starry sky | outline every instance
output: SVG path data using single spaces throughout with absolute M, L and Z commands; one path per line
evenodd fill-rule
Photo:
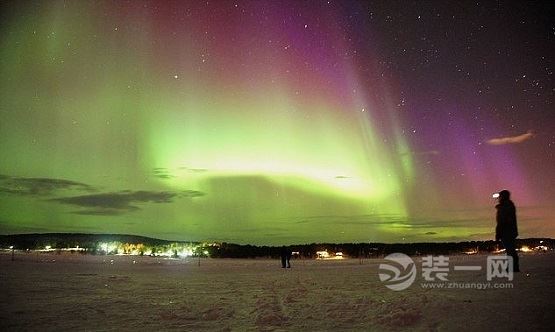
M 0 233 L 69 232 L 135 234 L 173 240 L 210 240 L 258 244 L 326 242 L 402 242 L 486 240 L 493 238 L 495 204 L 491 193 L 508 188 L 518 208 L 520 237 L 555 237 L 555 116 L 554 103 L 555 7 L 548 2 L 504 1 L 258 1 L 9 1 L 1 3 L 0 26 Z

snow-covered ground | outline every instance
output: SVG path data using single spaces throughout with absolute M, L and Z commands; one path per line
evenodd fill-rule
M 267 330 L 281 331 L 392 330 L 531 330 L 555 331 L 555 254 L 522 255 L 521 260 L 522 272 L 516 275 L 511 289 L 426 289 L 421 287 L 420 258 L 415 258 L 419 273 L 416 282 L 406 290 L 394 291 L 385 287 L 378 277 L 380 259 L 365 260 L 361 263 L 354 259 L 328 261 L 293 260 L 291 269 L 280 269 L 278 260 L 202 259 L 199 267 L 197 259 L 167 259 L 125 256 L 95 256 L 75 254 L 27 254 L 21 253 L 13 263 L 9 254 L 0 254 L 0 330 L 137 330 L 222 331 Z M 451 264 L 479 265 L 485 267 L 480 271 L 449 271 L 450 282 L 486 283 L 486 256 L 450 256 Z

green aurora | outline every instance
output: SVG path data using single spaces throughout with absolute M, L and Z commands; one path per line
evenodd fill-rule
M 399 93 L 389 79 L 383 79 L 377 68 L 378 39 L 364 40 L 364 71 L 358 61 L 341 54 L 357 49 L 342 30 L 340 15 L 300 8 L 291 8 L 304 14 L 306 19 L 293 19 L 281 27 L 279 12 L 266 17 L 269 23 L 262 23 L 256 13 L 244 21 L 223 1 L 210 10 L 194 2 L 178 5 L 158 3 L 168 11 L 152 9 L 153 2 L 51 2 L 10 3 L 2 16 L 0 47 L 0 161 L 0 229 L 1 233 L 58 232 L 124 233 L 183 240 L 212 240 L 264 244 L 311 242 L 410 241 L 484 238 L 492 230 L 489 194 L 503 184 L 502 178 L 485 184 L 478 190 L 486 199 L 477 204 L 457 206 L 447 192 L 458 183 L 446 184 L 423 164 L 450 149 L 445 141 L 425 150 L 407 136 L 411 125 L 397 105 Z M 450 206 L 464 211 L 459 213 L 445 212 Z

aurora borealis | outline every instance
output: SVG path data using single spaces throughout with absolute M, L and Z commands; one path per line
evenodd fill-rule
M 494 225 L 492 192 L 510 189 L 518 209 L 520 237 L 555 237 L 555 157 L 555 132 L 553 68 L 555 16 L 549 4 L 504 2 L 306 1 L 40 1 L 3 3 L 0 24 L 0 233 L 59 232 L 124 233 L 179 240 L 210 240 L 262 244 L 322 242 L 383 242 L 491 239 Z

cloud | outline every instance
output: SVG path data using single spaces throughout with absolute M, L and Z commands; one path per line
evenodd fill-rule
M 175 175 L 176 173 L 181 174 L 184 172 L 196 174 L 204 173 L 207 172 L 207 169 L 199 168 L 191 168 L 184 166 L 177 168 L 172 171 L 166 168 L 161 167 L 155 168 L 152 170 L 153 176 L 154 176 L 161 179 L 168 179 L 175 178 L 180 175 Z
M 183 190 L 185 191 L 181 191 L 178 195 L 180 197 L 187 197 L 191 198 L 205 196 L 205 193 L 200 191 L 192 190 Z
M 94 191 L 94 188 L 86 184 L 70 180 L 51 178 L 37 178 L 19 177 L 3 175 L 0 175 L 0 192 L 19 195 L 40 196 L 50 195 L 57 191 L 62 190 Z
M 94 209 L 90 210 L 85 210 L 73 212 L 79 214 L 110 215 L 137 210 L 140 209 L 133 204 L 142 203 L 170 203 L 176 195 L 176 193 L 170 192 L 140 191 L 123 191 L 119 192 L 105 193 L 58 198 L 52 200 L 60 203 L 65 204 Z
M 153 175 L 158 178 L 164 179 L 168 179 L 176 177 L 170 173 L 166 168 L 154 168 L 153 171 Z
M 127 190 L 125 191 L 75 196 L 58 198 L 50 200 L 64 204 L 87 208 L 84 210 L 73 211 L 72 214 L 105 216 L 118 215 L 123 213 L 135 211 L 140 209 L 136 204 L 149 203 L 172 203 L 175 198 L 189 197 L 190 198 L 203 196 L 204 192 L 189 190 L 180 192 L 162 191 L 131 191 Z
M 533 132 L 534 131 L 527 131 L 529 132 L 516 136 L 503 137 L 497 138 L 493 138 L 486 141 L 487 144 L 494 145 L 516 144 L 521 143 L 530 139 L 534 137 L 535 136 Z
M 119 215 L 132 210 L 123 210 L 104 208 L 98 208 L 100 209 L 96 209 L 80 210 L 70 212 L 73 214 L 81 215 L 102 216 L 112 216 Z M 134 208 L 137 209 L 139 208 Z
M 168 179 L 176 177 L 175 176 L 168 174 L 156 174 L 155 172 L 154 176 L 158 178 L 164 179 Z

